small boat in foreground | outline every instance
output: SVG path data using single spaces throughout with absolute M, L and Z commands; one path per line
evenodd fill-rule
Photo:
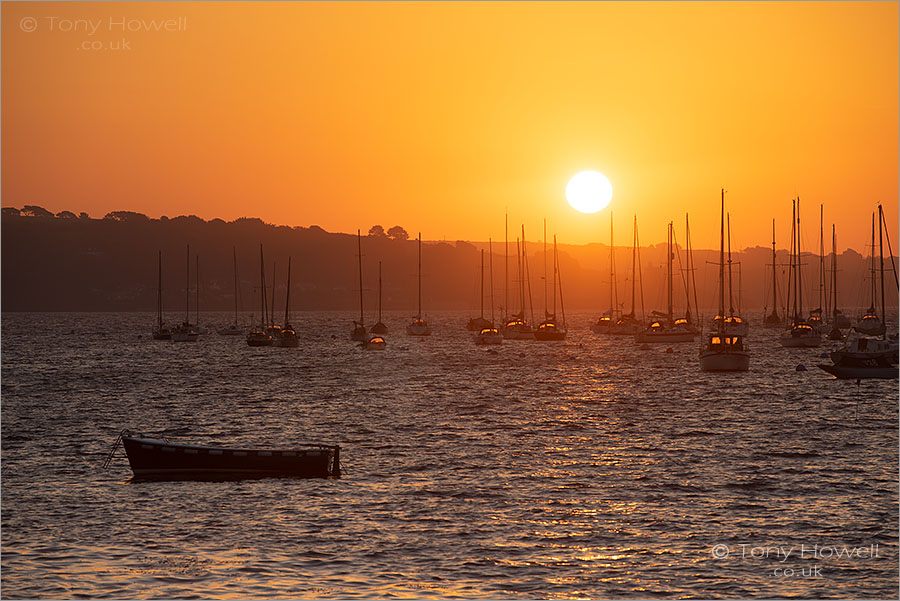
M 150 479 L 199 479 L 256 478 L 274 477 L 319 478 L 340 477 L 340 447 L 336 445 L 305 444 L 296 449 L 254 449 L 214 447 L 172 443 L 165 439 L 148 438 L 125 430 L 120 438 L 135 477 Z M 118 445 L 118 441 L 107 460 L 111 460 Z

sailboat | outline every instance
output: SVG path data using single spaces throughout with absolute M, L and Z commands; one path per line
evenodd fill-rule
M 636 319 L 636 275 L 640 275 L 638 271 L 640 263 L 639 252 L 639 242 L 637 224 L 637 218 L 635 214 L 634 219 L 631 288 L 631 308 L 630 312 L 621 316 L 614 325 L 610 327 L 607 333 L 611 335 L 636 335 L 643 327 L 643 322 Z M 643 290 L 641 281 L 642 316 L 643 318 Z
M 885 327 L 877 337 L 869 337 L 858 333 L 851 336 L 843 346 L 830 354 L 833 365 L 819 364 L 820 368 L 840 379 L 859 379 L 868 378 L 891 379 L 898 377 L 898 343 L 888 338 Z M 883 234 L 884 228 L 882 208 L 879 204 L 879 276 L 881 296 L 881 324 L 886 323 L 885 314 L 884 263 L 883 252 Z M 872 313 L 876 312 L 873 306 Z
M 780 328 L 782 325 L 782 318 L 778 315 L 777 308 L 777 282 L 776 259 L 775 221 L 773 218 L 772 227 L 772 232 L 773 236 L 772 245 L 772 299 L 773 304 L 771 313 L 766 313 L 763 324 L 765 328 Z
M 154 340 L 171 340 L 171 332 L 169 328 L 164 325 L 163 321 L 162 298 L 162 291 L 161 280 L 162 276 L 161 259 L 161 251 L 159 251 L 158 280 L 157 311 L 157 325 L 152 334 Z
M 473 335 L 475 345 L 485 345 L 502 344 L 503 338 L 499 331 L 494 325 L 494 318 L 493 259 L 491 240 L 489 239 L 490 284 L 490 297 L 491 319 L 488 325 Z M 482 298 L 483 296 L 483 256 L 482 258 Z
M 825 274 L 824 251 L 823 224 L 823 205 L 820 205 L 820 245 L 819 278 L 818 308 L 810 310 L 807 322 L 821 334 L 826 330 L 826 324 L 824 318 L 824 308 L 826 303 L 825 294 Z
M 174 342 L 197 342 L 199 334 L 195 325 L 190 324 L 189 315 L 190 281 L 189 275 L 190 259 L 190 248 L 188 244 L 187 248 L 186 271 L 186 304 L 185 321 L 180 325 L 175 327 L 172 332 L 171 340 Z
M 246 339 L 249 346 L 271 346 L 273 342 L 272 338 L 267 331 L 267 314 L 266 291 L 264 272 L 264 266 L 263 247 L 260 243 L 260 297 L 261 303 L 260 324 L 254 327 L 248 334 Z
M 791 284 L 793 284 L 793 315 L 790 327 L 783 332 L 780 338 L 781 346 L 788 348 L 803 348 L 818 347 L 821 342 L 821 337 L 818 331 L 802 319 L 802 290 L 800 236 L 800 201 L 798 197 L 793 204 L 792 229 L 791 266 L 789 276 L 789 286 L 788 291 L 790 297 Z
M 849 320 L 838 307 L 837 265 L 836 238 L 835 226 L 833 223 L 832 228 L 832 302 L 833 304 L 831 329 L 825 338 L 832 340 L 842 340 L 846 337 L 842 329 L 849 329 L 852 325 Z
M 725 319 L 721 319 L 716 322 L 716 331 L 710 334 L 705 345 L 699 352 L 701 371 L 748 371 L 750 359 L 748 350 L 743 341 L 744 336 L 740 334 L 732 334 L 727 331 L 727 323 Z M 718 316 L 725 316 L 724 298 L 725 294 L 725 261 L 724 242 L 725 234 L 724 191 L 723 188 L 721 204 L 720 258 L 719 265 L 719 295 Z M 732 295 L 732 281 L 729 276 L 729 299 Z M 734 314 L 732 309 L 729 314 Z
M 417 313 L 413 320 L 407 327 L 407 334 L 413 336 L 431 336 L 431 329 L 427 322 L 422 318 L 422 293 L 421 282 L 422 278 L 421 255 L 421 234 L 419 231 L 418 240 L 418 308 Z
M 295 348 L 299 346 L 299 340 L 293 327 L 290 323 L 290 317 L 289 308 L 291 284 L 291 259 L 289 256 L 285 308 L 284 324 L 273 337 L 273 346 L 284 348 Z
M 361 243 L 361 233 L 358 228 L 358 262 L 359 284 L 359 300 L 360 314 L 359 321 L 354 321 L 350 336 L 351 340 L 362 342 L 368 341 L 369 335 L 364 324 L 363 297 L 363 287 Z
M 609 309 L 602 314 L 595 323 L 591 325 L 591 331 L 596 334 L 608 334 L 613 325 L 618 321 L 617 312 L 618 303 L 617 294 L 617 285 L 615 275 L 614 250 L 613 233 L 613 214 L 610 210 L 610 244 L 609 248 L 610 262 L 610 304 Z
M 243 329 L 238 324 L 238 314 L 239 292 L 236 256 L 236 250 L 233 246 L 233 261 L 234 283 L 234 299 L 235 303 L 234 314 L 234 321 L 232 325 L 217 330 L 217 334 L 227 336 L 239 335 L 243 333 Z
M 545 319 L 534 332 L 534 339 L 542 341 L 561 341 L 565 339 L 567 334 L 565 319 L 564 307 L 562 304 L 562 296 L 561 279 L 559 276 L 556 236 L 554 234 L 553 255 L 553 312 L 549 313 L 545 308 Z M 562 322 L 558 322 L 556 313 L 557 305 L 557 282 L 559 282 L 559 291 L 560 303 L 562 310 Z M 546 230 L 545 232 L 545 260 L 546 258 Z
M 480 313 L 479 317 L 469 319 L 467 326 L 467 330 L 475 332 L 479 332 L 485 328 L 493 328 L 493 323 L 484 318 L 484 252 L 482 248 L 481 253 L 480 280 Z
M 696 334 L 693 327 L 689 325 L 685 317 L 673 320 L 673 225 L 670 221 L 668 225 L 667 270 L 667 314 L 653 313 L 658 317 L 662 317 L 666 319 L 654 319 L 646 329 L 637 333 L 636 338 L 637 343 L 669 343 L 692 342 Z
M 534 340 L 534 332 L 532 328 L 525 319 L 526 304 L 525 303 L 525 293 L 527 278 L 527 272 L 526 255 L 524 235 L 524 225 L 522 228 L 522 244 L 520 249 L 518 237 L 516 242 L 517 258 L 517 267 L 518 283 L 520 302 L 520 311 L 515 314 L 509 315 L 506 323 L 502 330 L 503 337 L 507 339 L 524 340 Z M 529 290 L 530 292 L 530 282 L 528 282 Z
M 388 327 L 382 322 L 382 262 L 379 261 L 378 293 L 378 322 L 371 327 L 370 333 L 382 335 L 388 333 Z
M 871 287 L 870 306 L 859 320 L 853 327 L 858 333 L 869 336 L 881 336 L 886 330 L 884 322 L 879 318 L 875 307 L 876 295 L 875 257 L 874 253 L 875 243 L 875 217 L 873 213 L 872 224 L 872 250 L 871 273 Z

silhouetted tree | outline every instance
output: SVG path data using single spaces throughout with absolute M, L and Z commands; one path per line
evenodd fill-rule
M 369 229 L 368 234 L 369 236 L 388 237 L 384 229 L 381 225 L 374 225 Z
M 118 221 L 149 221 L 149 217 L 141 213 L 129 211 L 115 211 L 106 214 L 103 219 Z
M 56 217 L 62 219 L 77 219 L 77 214 L 76 216 L 73 212 L 66 210 L 56 213 Z
M 39 217 L 50 218 L 54 217 L 53 213 L 39 206 L 31 205 L 25 205 L 21 211 L 22 216 L 31 217 Z
M 2 216 L 21 216 L 21 212 L 20 209 L 13 207 L 4 207 L 2 210 Z
M 387 235 L 391 238 L 395 240 L 407 240 L 409 237 L 409 235 L 403 227 L 397 225 L 392 227 L 387 231 Z
M 91 219 L 89 214 L 85 212 L 80 212 L 79 215 L 79 219 L 86 220 L 87 220 Z

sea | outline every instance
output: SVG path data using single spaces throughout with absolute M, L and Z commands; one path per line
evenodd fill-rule
M 497 347 L 475 347 L 465 327 L 468 313 L 430 314 L 432 337 L 411 339 L 403 333 L 408 314 L 389 314 L 386 350 L 369 352 L 349 340 L 352 313 L 314 312 L 293 315 L 302 344 L 297 349 L 249 348 L 242 337 L 218 336 L 213 329 L 231 322 L 230 313 L 202 314 L 211 331 L 194 344 L 151 340 L 155 313 L 2 313 L 2 595 L 3 599 L 650 599 L 824 598 L 895 599 L 898 591 L 898 380 L 838 381 L 817 367 L 834 342 L 815 349 L 786 349 L 752 316 L 750 372 L 721 374 L 700 372 L 697 342 L 643 347 L 631 339 L 593 335 L 588 312 L 568 316 L 570 334 L 564 342 L 507 341 Z M 340 479 L 264 479 L 216 482 L 136 481 L 120 448 L 106 470 L 103 464 L 123 428 L 184 443 L 281 449 L 308 442 L 340 445 L 343 470 Z

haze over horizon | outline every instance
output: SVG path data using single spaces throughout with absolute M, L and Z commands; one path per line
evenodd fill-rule
M 882 201 L 894 241 L 898 222 L 898 75 L 900 71 L 897 3 L 299 3 L 14 3 L 3 3 L 2 206 L 40 205 L 52 211 L 83 210 L 98 218 L 110 211 L 131 210 L 151 216 L 193 214 L 205 219 L 256 216 L 271 224 L 319 225 L 332 233 L 398 224 L 429 239 L 502 239 L 504 214 L 531 239 L 540 238 L 541 219 L 567 243 L 607 242 L 610 210 L 615 214 L 617 239 L 629 241 L 632 215 L 638 216 L 643 244 L 663 242 L 668 221 L 682 223 L 688 211 L 695 248 L 717 248 L 719 191 L 724 186 L 737 247 L 769 246 L 774 217 L 779 248 L 789 247 L 791 198 L 802 198 L 805 250 L 817 245 L 819 203 L 825 206 L 825 227 L 837 222 L 838 247 L 865 253 L 874 207 Z M 613 182 L 612 205 L 592 215 L 579 214 L 565 202 L 567 180 L 581 170 L 598 170 Z

